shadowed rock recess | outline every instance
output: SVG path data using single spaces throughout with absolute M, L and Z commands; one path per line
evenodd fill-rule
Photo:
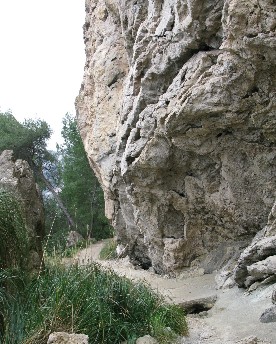
M 238 257 L 240 252 L 265 225 L 275 199 L 276 181 L 276 127 L 275 102 L 276 78 L 275 1 L 271 0 L 147 0 L 86 0 L 86 20 L 84 26 L 84 38 L 86 46 L 86 63 L 83 83 L 76 104 L 81 135 L 91 164 L 104 189 L 106 204 L 106 214 L 116 229 L 119 243 L 126 245 L 132 260 L 145 268 L 152 266 L 157 273 L 169 273 L 188 266 L 201 264 L 207 273 L 218 269 L 231 258 Z

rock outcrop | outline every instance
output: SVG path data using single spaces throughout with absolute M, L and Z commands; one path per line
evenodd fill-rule
M 258 287 L 261 283 L 276 282 L 276 201 L 269 215 L 267 224 L 262 231 L 258 233 L 252 242 L 242 253 L 234 270 L 234 281 L 241 287 L 251 287 L 251 289 Z
M 87 57 L 83 84 L 76 102 L 80 130 L 90 162 L 104 189 L 106 204 L 106 213 L 116 230 L 119 242 L 125 245 L 132 259 L 145 267 L 153 266 L 156 272 L 169 272 L 195 264 L 202 264 L 210 272 L 221 267 L 227 260 L 236 247 L 244 248 L 266 224 L 266 220 L 275 199 L 276 181 L 276 113 L 275 33 L 276 23 L 275 0 L 124 0 L 120 1 L 102 0 L 86 0 L 86 20 L 84 26 L 84 36 Z
M 35 181 L 33 173 L 29 165 L 26 161 L 20 159 L 16 160 L 13 157 L 13 151 L 7 150 L 0 155 L 0 188 L 13 194 L 20 204 L 23 214 L 22 213 L 24 219 L 29 240 L 29 249 L 28 266 L 25 267 L 30 271 L 40 269 L 42 258 L 42 239 L 44 235 L 45 224 L 44 211 L 41 194 Z

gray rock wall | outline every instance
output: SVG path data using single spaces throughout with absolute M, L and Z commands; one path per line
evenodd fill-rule
M 119 241 L 127 246 L 131 257 L 145 267 L 152 265 L 157 272 L 168 272 L 195 264 L 203 264 L 209 272 L 222 265 L 237 246 L 241 248 L 264 226 L 275 197 L 276 183 L 276 134 L 275 93 L 276 87 L 275 30 L 276 24 L 275 1 L 271 0 L 147 0 L 86 0 L 86 19 L 84 27 L 84 36 L 87 57 L 83 82 L 76 104 L 81 133 L 90 162 L 104 189 L 106 202 L 106 213 L 116 229 Z
M 42 255 L 42 239 L 44 235 L 45 227 L 44 209 L 40 192 L 34 178 L 33 172 L 27 162 L 21 159 L 15 160 L 13 157 L 13 151 L 7 150 L 0 154 L 0 188 L 13 194 L 19 202 L 22 210 L 22 214 L 26 224 L 26 229 L 29 239 L 29 256 L 27 260 L 28 264 L 25 268 L 31 271 L 39 269 L 41 267 Z
M 261 285 L 276 282 L 276 202 L 275 202 L 269 215 L 267 225 L 256 236 L 248 247 L 241 254 L 236 265 L 233 270 L 233 276 L 236 283 L 241 287 L 250 287 L 252 291 Z

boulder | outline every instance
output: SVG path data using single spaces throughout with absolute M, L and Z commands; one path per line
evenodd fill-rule
M 158 344 L 158 341 L 154 338 L 149 335 L 144 335 L 146 336 L 141 337 L 136 340 L 136 344 Z
M 33 173 L 29 165 L 26 161 L 20 159 L 16 160 L 13 157 L 13 152 L 8 150 L 1 152 L 0 159 L 0 188 L 11 193 L 19 202 L 22 210 L 22 214 L 25 222 L 27 234 L 29 239 L 29 249 L 28 264 L 27 268 L 30 270 L 36 270 L 41 267 L 42 257 L 42 239 L 45 233 L 45 225 L 44 210 L 41 193 L 35 181 Z
M 275 275 L 276 277 L 276 255 L 272 256 L 271 256 L 263 260 L 253 264 L 247 267 L 247 270 L 249 274 L 259 280 L 259 279 L 263 279 L 269 276 L 270 275 Z
M 70 247 L 74 246 L 79 242 L 83 241 L 84 239 L 82 235 L 76 231 L 70 231 L 68 234 L 68 235 L 66 239 L 66 247 Z
M 47 344 L 88 344 L 89 339 L 87 335 L 81 334 L 71 334 L 63 332 L 55 332 L 51 334 L 50 334 Z
M 209 297 L 191 300 L 182 302 L 183 303 L 179 303 L 180 306 L 184 308 L 186 314 L 197 314 L 199 313 L 208 311 L 213 308 L 217 300 L 217 296 L 215 295 Z
M 76 104 L 79 128 L 89 160 L 104 190 L 106 214 L 115 228 L 119 243 L 128 247 L 128 253 L 133 261 L 147 268 L 151 266 L 157 273 L 167 273 L 205 261 L 204 267 L 208 272 L 220 268 L 220 260 L 225 251 L 215 251 L 219 247 L 234 247 L 241 242 L 249 244 L 257 232 L 265 226 L 268 214 L 273 204 L 276 185 L 275 170 L 276 148 L 276 80 L 275 5 L 273 0 L 246 1 L 234 0 L 153 0 L 149 1 L 135 0 L 86 0 L 86 18 L 84 26 L 84 38 L 86 46 L 86 58 L 84 78 Z

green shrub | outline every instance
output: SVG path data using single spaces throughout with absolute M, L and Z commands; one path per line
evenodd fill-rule
M 173 340 L 177 338 L 177 334 L 182 333 L 185 326 L 183 323 L 183 309 L 176 305 L 164 305 L 161 307 L 156 309 L 156 311 L 152 313 L 151 319 L 152 329 L 152 335 L 157 339 L 159 343 L 170 344 Z
M 29 248 L 29 241 L 26 227 L 23 219 L 22 212 L 19 202 L 16 200 L 15 196 L 8 192 L 0 189 L 0 243 L 1 241 L 0 250 L 0 268 L 12 267 L 19 266 L 24 267 L 26 264 L 27 255 Z
M 82 249 L 87 248 L 90 244 L 95 243 L 95 241 L 90 239 L 91 240 L 83 240 L 79 241 L 73 246 L 65 248 L 61 255 L 62 257 L 69 258 L 70 258 L 77 254 L 76 253 Z
M 98 265 L 94 264 L 86 268 L 71 267 L 69 270 L 58 266 L 44 272 L 39 279 L 32 280 L 24 275 L 11 275 L 9 278 L 2 273 L 2 277 L 12 285 L 10 294 L 2 291 L 2 303 L 0 312 L 4 320 L 4 329 L 1 343 L 10 344 L 16 343 L 27 344 L 45 344 L 50 333 L 54 331 L 62 331 L 88 334 L 91 343 L 98 343 L 116 344 L 125 340 L 133 344 L 138 337 L 150 334 L 157 337 L 161 343 L 168 343 L 173 334 L 185 334 L 187 330 L 184 313 L 180 307 L 167 305 L 162 298 L 142 283 L 135 284 L 128 279 L 120 277 L 113 272 L 101 270 Z
M 107 240 L 104 244 L 100 252 L 99 257 L 102 260 L 114 259 L 117 257 L 116 250 L 117 245 L 115 240 L 113 239 L 109 240 Z
M 43 244 L 44 249 L 47 254 L 48 255 L 57 254 L 62 255 L 62 252 L 65 250 L 66 246 L 66 239 L 68 235 L 69 230 L 63 230 L 50 234 L 48 234 L 45 238 Z

